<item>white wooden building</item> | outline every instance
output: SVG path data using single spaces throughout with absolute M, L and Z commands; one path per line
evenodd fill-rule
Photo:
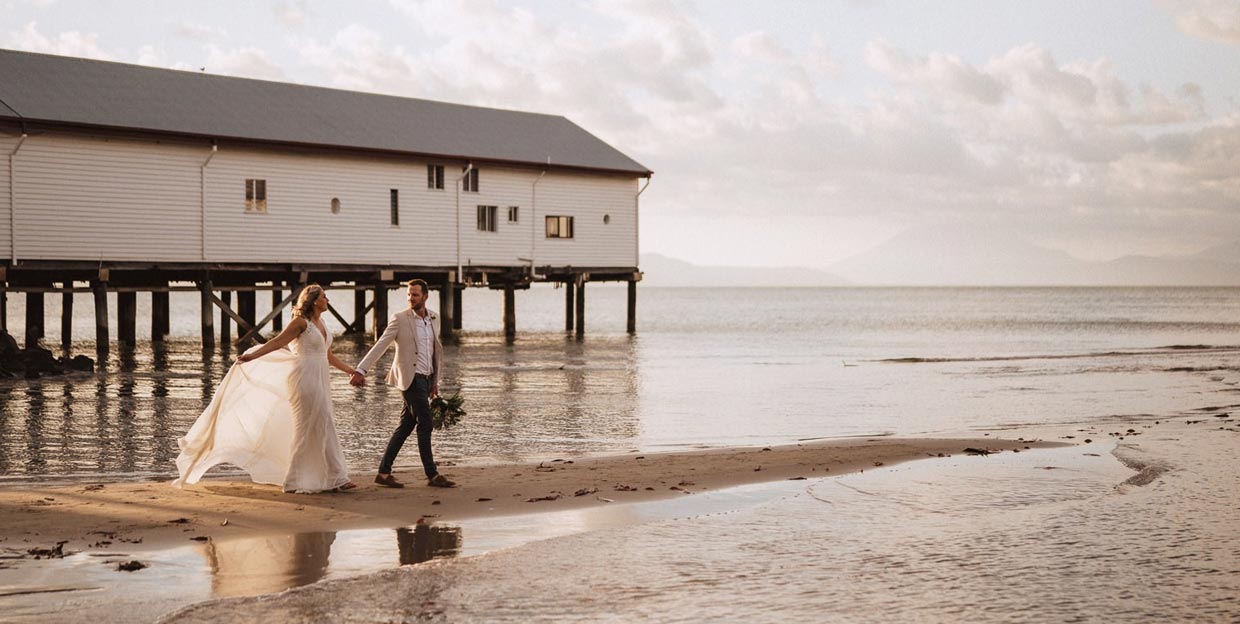
M 638 199 L 653 172 L 563 117 L 494 109 L 0 49 L 0 213 L 0 266 L 4 291 L 70 289 L 74 281 L 137 287 L 189 280 L 203 284 L 205 293 L 225 283 L 239 287 L 270 282 L 277 291 L 310 280 L 390 287 L 406 277 L 422 277 L 448 291 L 467 285 L 506 284 L 518 289 L 540 279 L 582 286 L 587 280 L 638 280 Z

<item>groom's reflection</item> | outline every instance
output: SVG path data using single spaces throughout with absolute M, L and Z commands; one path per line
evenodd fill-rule
M 396 530 L 400 565 L 410 565 L 424 562 L 436 558 L 447 558 L 457 556 L 462 542 L 461 529 L 454 527 L 418 524 L 411 528 L 400 528 Z

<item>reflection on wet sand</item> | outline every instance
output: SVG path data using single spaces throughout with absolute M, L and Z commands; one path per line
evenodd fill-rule
M 375 562 L 392 561 L 390 534 L 386 531 L 350 532 L 339 540 L 336 532 L 309 532 L 290 535 L 268 536 L 204 543 L 197 550 L 205 560 L 210 574 L 212 595 L 219 598 L 267 594 L 314 583 L 329 577 L 374 570 Z M 413 527 L 396 529 L 396 560 L 401 565 L 412 565 L 438 558 L 456 557 L 460 552 L 463 540 L 460 527 L 419 524 Z
M 201 549 L 210 569 L 213 595 L 217 597 L 249 596 L 282 591 L 289 588 L 310 584 L 322 579 L 327 572 L 332 545 L 336 538 L 336 532 L 311 532 L 280 536 L 273 536 L 206 543 Z
M 411 528 L 400 528 L 396 530 L 400 565 L 411 565 L 437 558 L 449 558 L 457 556 L 462 544 L 461 530 L 457 527 L 419 524 Z

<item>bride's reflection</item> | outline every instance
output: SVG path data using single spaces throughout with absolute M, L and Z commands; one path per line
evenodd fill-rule
M 217 597 L 249 596 L 275 592 L 316 582 L 326 575 L 332 545 L 336 538 L 336 532 L 310 532 L 291 535 L 247 538 L 205 544 L 205 556 L 211 571 L 213 593 Z
M 461 531 L 459 527 L 427 525 L 418 524 L 412 528 L 400 528 L 396 530 L 400 565 L 411 565 L 437 558 L 449 558 L 457 555 L 462 542 Z

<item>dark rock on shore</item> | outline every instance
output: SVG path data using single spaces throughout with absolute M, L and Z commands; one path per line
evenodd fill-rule
M 82 355 L 71 358 L 56 358 L 51 351 L 38 346 L 22 349 L 11 335 L 4 331 L 0 331 L 0 377 L 23 377 L 29 379 L 36 379 L 46 375 L 60 375 L 70 372 L 94 372 L 95 362 L 92 358 Z

